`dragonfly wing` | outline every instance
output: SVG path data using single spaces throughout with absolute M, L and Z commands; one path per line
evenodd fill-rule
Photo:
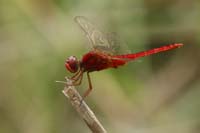
M 76 16 L 75 18 L 75 22 L 79 24 L 79 25 L 86 35 L 90 42 L 93 48 L 110 54 L 113 55 L 119 54 L 130 53 L 130 50 L 129 52 L 126 44 L 125 46 L 125 44 L 115 32 L 108 33 L 106 34 L 97 29 L 88 19 L 82 16 Z
M 76 16 L 75 18 L 75 22 L 79 24 L 79 25 L 86 35 L 89 40 L 91 44 L 94 49 L 99 49 L 105 51 L 109 51 L 106 49 L 110 49 L 109 41 L 108 41 L 106 36 L 99 30 L 86 18 L 82 16 Z
M 125 54 L 131 53 L 125 42 L 126 41 L 123 41 L 117 33 L 113 32 L 109 33 L 107 33 L 107 39 L 113 52 L 117 55 L 119 54 L 123 54 L 127 53 Z

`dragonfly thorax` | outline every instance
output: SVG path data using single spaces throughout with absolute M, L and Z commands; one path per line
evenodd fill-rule
M 71 56 L 67 58 L 65 62 L 65 65 L 66 69 L 72 73 L 75 73 L 79 70 L 80 66 L 79 60 L 74 56 Z

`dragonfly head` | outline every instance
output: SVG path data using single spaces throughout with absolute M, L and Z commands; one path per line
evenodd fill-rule
M 78 60 L 75 56 L 71 56 L 67 58 L 65 62 L 65 65 L 66 69 L 72 73 L 76 73 L 79 69 L 80 68 L 80 64 Z

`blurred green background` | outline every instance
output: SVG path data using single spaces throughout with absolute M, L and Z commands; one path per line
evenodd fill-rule
M 128 0 L 124 1 L 120 0 L 16 0 L 0 0 L 0 108 L 0 133 L 85 133 L 90 132 L 88 128 L 74 110 L 66 97 L 62 94 L 63 84 L 55 83 L 56 80 L 64 80 L 64 76 L 72 76 L 64 67 L 64 62 L 67 57 L 71 55 L 75 55 L 79 58 L 88 51 L 88 41 L 81 30 L 73 20 L 75 16 L 85 16 L 98 26 L 98 28 L 106 32 L 112 31 L 117 32 L 127 45 L 132 52 L 137 52 L 171 43 L 180 42 L 186 44 L 182 48 L 154 55 L 137 60 L 117 69 L 111 69 L 99 72 L 90 73 L 91 75 L 94 91 L 85 99 L 109 133 L 199 133 L 200 131 L 200 39 L 200 0 Z M 77 88 L 82 95 L 88 86 L 86 77 L 84 77 L 83 83 Z

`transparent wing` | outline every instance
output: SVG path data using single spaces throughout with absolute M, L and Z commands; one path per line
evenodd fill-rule
M 94 49 L 99 49 L 97 50 L 103 51 L 107 53 L 112 54 L 122 53 L 122 49 L 120 45 L 120 40 L 116 33 L 110 33 L 106 34 L 97 29 L 88 19 L 82 16 L 76 16 L 75 18 L 75 22 L 78 23 L 81 28 L 85 33 L 91 44 Z M 123 52 L 124 54 L 124 49 Z M 127 54 L 127 51 L 126 52 Z
M 125 54 L 131 53 L 124 40 L 123 42 L 122 40 L 118 34 L 114 32 L 110 32 L 112 33 L 107 33 L 107 39 L 111 48 L 114 53 L 119 54 L 123 54 L 127 53 Z

